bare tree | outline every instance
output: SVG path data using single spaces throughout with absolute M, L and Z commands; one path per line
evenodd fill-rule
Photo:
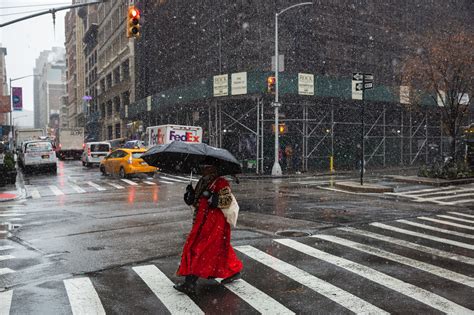
M 404 62 L 401 77 L 402 85 L 410 86 L 410 94 L 411 106 L 422 106 L 423 101 L 427 95 L 440 107 L 443 129 L 450 139 L 450 154 L 455 160 L 457 153 L 457 144 L 456 140 L 460 134 L 462 125 L 468 113 L 470 100 L 472 102 L 474 90 L 474 33 L 465 31 L 458 31 L 450 33 L 425 34 L 414 38 L 410 46 L 410 52 Z

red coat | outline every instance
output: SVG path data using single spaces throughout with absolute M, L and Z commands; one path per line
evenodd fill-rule
M 209 208 L 207 198 L 201 197 L 199 201 L 199 206 L 194 224 L 184 246 L 180 265 L 177 274 L 182 276 L 193 275 L 203 278 L 226 278 L 231 276 L 242 270 L 243 265 L 236 255 L 230 243 L 231 235 L 231 229 L 222 212 L 219 208 Z M 213 192 L 217 192 L 230 185 L 225 178 L 219 177 L 213 185 Z

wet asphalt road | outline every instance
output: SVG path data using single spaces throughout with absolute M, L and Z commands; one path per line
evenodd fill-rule
M 430 191 L 431 187 L 403 185 L 376 178 L 371 180 L 395 186 L 399 195 L 364 195 L 343 193 L 332 190 L 333 181 L 349 179 L 342 176 L 303 177 L 296 179 L 245 179 L 233 188 L 241 208 L 238 228 L 233 231 L 233 244 L 244 265 L 243 279 L 224 287 L 215 280 L 200 280 L 196 296 L 190 298 L 172 290 L 171 284 L 180 280 L 174 274 L 178 265 L 181 248 L 191 225 L 191 210 L 182 203 L 182 194 L 188 179 L 160 174 L 152 178 L 138 178 L 128 181 L 100 176 L 97 168 L 85 169 L 77 161 L 60 162 L 57 177 L 48 174 L 24 175 L 24 183 L 30 197 L 22 201 L 0 204 L 0 314 L 69 314 L 73 312 L 122 314 L 127 313 L 249 313 L 349 313 L 353 312 L 394 313 L 465 313 L 474 310 L 474 212 L 469 199 L 457 206 L 443 206 L 433 202 L 444 196 L 441 191 Z M 307 232 L 313 236 L 293 238 L 274 234 L 285 230 Z M 470 192 L 471 186 L 458 188 Z

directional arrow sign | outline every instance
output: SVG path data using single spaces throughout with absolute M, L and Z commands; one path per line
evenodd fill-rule
M 356 89 L 356 91 L 362 91 L 363 89 L 363 84 L 361 83 L 356 83 L 356 87 L 355 85 Z
M 374 78 L 373 74 L 367 73 L 365 75 L 364 73 L 365 81 L 369 82 L 367 81 L 373 81 L 374 79 Z
M 359 81 L 361 81 L 363 78 L 364 74 L 362 73 L 353 73 L 353 75 L 352 80 Z

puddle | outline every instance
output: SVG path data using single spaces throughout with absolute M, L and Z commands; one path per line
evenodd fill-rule
M 311 235 L 311 233 L 306 232 L 302 231 L 298 231 L 286 230 L 284 231 L 280 231 L 275 233 L 276 235 L 286 237 L 306 237 Z

